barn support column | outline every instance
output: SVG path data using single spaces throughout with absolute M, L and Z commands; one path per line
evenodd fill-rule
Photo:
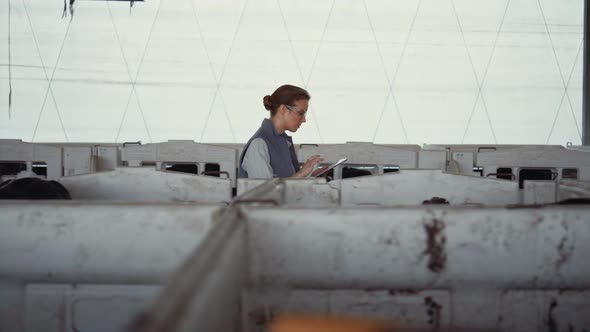
M 584 41 L 583 64 L 583 103 L 582 126 L 582 145 L 590 146 L 590 142 L 590 80 L 588 69 L 590 54 L 588 39 L 590 30 L 589 13 L 590 9 L 589 4 L 589 0 L 584 0 Z

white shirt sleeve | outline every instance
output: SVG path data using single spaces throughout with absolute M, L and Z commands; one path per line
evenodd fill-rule
M 255 138 L 250 144 L 244 156 L 242 163 L 242 167 L 248 174 L 248 178 L 263 178 L 268 179 L 273 178 L 274 173 L 270 163 L 270 156 L 266 142 L 261 138 Z

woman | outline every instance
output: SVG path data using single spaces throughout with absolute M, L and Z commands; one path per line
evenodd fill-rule
M 259 129 L 246 144 L 240 157 L 239 178 L 271 178 L 275 177 L 288 178 L 302 178 L 308 176 L 317 164 L 323 160 L 318 154 L 310 157 L 300 169 L 291 137 L 287 135 L 284 131 L 296 132 L 302 123 L 306 122 L 306 114 L 310 97 L 309 93 L 304 89 L 290 85 L 284 85 L 276 89 L 272 95 L 268 95 L 263 98 L 264 107 L 271 113 L 270 119 L 264 119 Z

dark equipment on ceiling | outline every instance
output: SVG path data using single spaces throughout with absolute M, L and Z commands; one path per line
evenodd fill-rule
M 68 7 L 72 18 L 74 14 L 74 5 L 76 0 L 64 0 L 64 6 L 63 11 L 62 18 L 67 16 Z M 142 2 L 145 0 L 85 0 L 88 1 L 112 1 L 125 2 L 129 2 L 130 4 L 130 8 L 132 8 L 134 4 L 134 2 Z M 69 6 L 68 6 L 68 2 L 69 2 Z

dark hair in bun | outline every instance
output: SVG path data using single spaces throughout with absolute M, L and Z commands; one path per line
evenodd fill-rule
M 263 104 L 266 110 L 272 111 L 272 105 L 273 105 L 272 101 L 272 97 L 269 95 L 267 95 L 263 97 Z
M 271 116 L 274 116 L 281 105 L 293 105 L 295 101 L 304 99 L 305 100 L 310 100 L 310 96 L 308 92 L 304 89 L 296 86 L 290 85 L 283 85 L 278 88 L 274 91 L 272 95 L 267 95 L 263 97 L 263 104 L 265 108 L 271 112 Z

